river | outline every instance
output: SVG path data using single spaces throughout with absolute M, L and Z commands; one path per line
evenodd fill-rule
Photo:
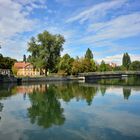
M 113 79 L 107 80 L 103 79 L 95 83 L 73 82 L 64 82 L 42 83 L 34 83 L 18 85 L 6 84 L 0 84 L 0 140 L 140 140 L 140 77 L 128 77 L 130 78 L 117 79 Z

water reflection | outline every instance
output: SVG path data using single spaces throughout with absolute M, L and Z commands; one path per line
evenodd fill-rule
M 41 94 L 38 93 L 38 91 L 33 91 L 33 93 L 28 95 L 31 102 L 31 106 L 32 107 L 28 108 L 28 114 L 31 120 L 31 123 L 36 123 L 40 126 L 43 126 L 44 128 L 48 128 L 52 126 L 53 125 L 62 125 L 64 123 L 65 119 L 64 115 L 63 114 L 64 109 L 61 106 L 60 102 L 57 98 L 55 92 L 56 94 L 56 91 L 53 86 L 49 86 L 51 87 L 47 88 L 47 91 L 44 91 L 40 90 L 40 92 Z
M 82 86 L 79 84 L 66 84 L 65 86 L 63 85 L 57 85 L 55 86 L 56 88 L 57 97 L 60 99 L 61 99 L 66 102 L 70 102 L 72 99 L 76 99 L 77 101 L 82 100 L 86 100 L 87 104 L 90 105 L 91 105 L 92 101 L 94 100 L 94 96 L 95 96 L 98 90 L 98 87 L 94 87 Z
M 0 112 L 2 112 L 3 106 L 2 102 L 1 104 L 0 102 Z M 0 119 L 1 121 L 1 117 L 0 115 Z
M 97 83 L 105 85 L 114 85 L 129 86 L 140 86 L 140 76 L 131 76 L 127 77 L 118 78 L 110 79 L 102 79 L 98 81 L 97 82 Z
M 100 90 L 102 94 L 102 96 L 104 96 L 106 92 L 106 88 L 107 90 L 106 86 L 102 86 L 101 85 Z
M 23 140 L 50 139 L 106 139 L 124 139 L 122 140 L 139 139 L 140 137 L 140 112 L 139 108 L 140 104 L 140 86 L 138 86 L 138 80 L 130 79 L 123 79 L 124 83 L 121 85 L 122 80 L 118 79 L 108 80 L 101 80 L 106 85 L 95 83 L 44 83 L 35 84 L 17 85 L 0 85 L 0 139 L 9 139 L 14 140 L 22 138 Z M 132 84 L 131 80 L 136 81 L 136 85 Z M 117 86 L 117 84 L 117 80 L 119 82 Z M 132 128 L 135 131 L 131 131 Z M 115 82 L 115 87 L 113 84 Z M 16 137 L 11 137 L 14 135 Z M 110 81 L 112 84 L 109 84 Z M 17 138 L 16 136 L 20 136 Z
M 128 100 L 131 94 L 131 88 L 125 88 L 124 86 L 123 91 L 124 99 Z

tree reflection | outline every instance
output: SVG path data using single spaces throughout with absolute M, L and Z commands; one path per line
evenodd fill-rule
M 36 123 L 40 126 L 43 126 L 44 128 L 48 128 L 52 126 L 53 125 L 62 125 L 64 123 L 65 119 L 64 115 L 63 114 L 64 109 L 62 108 L 60 103 L 56 96 L 54 87 L 52 86 L 50 86 L 45 93 L 41 93 L 34 91 L 33 94 L 29 94 L 29 97 L 32 105 L 29 109 L 28 107 L 28 114 L 31 120 L 31 123 Z
M 103 97 L 104 96 L 107 88 L 106 86 L 100 86 L 100 90 Z
M 91 105 L 92 101 L 93 101 L 94 97 L 96 94 L 98 90 L 98 87 L 92 87 L 86 86 L 82 86 L 76 83 L 77 84 L 72 84 L 58 85 L 57 88 L 57 94 L 58 98 L 62 99 L 66 102 L 68 102 L 72 99 L 75 98 L 77 101 L 82 100 L 86 100 L 87 104 L 90 105 Z
M 127 99 L 128 100 L 131 94 L 131 88 L 123 88 L 123 91 L 124 99 Z
M 2 112 L 3 106 L 2 102 L 1 104 L 0 102 L 0 112 Z M 0 115 L 0 119 L 1 121 L 1 117 Z
M 116 85 L 127 86 L 125 85 L 130 86 L 140 86 L 140 76 L 128 76 L 130 77 L 125 77 L 110 79 L 102 79 L 98 81 L 97 82 L 97 83 L 105 85 Z

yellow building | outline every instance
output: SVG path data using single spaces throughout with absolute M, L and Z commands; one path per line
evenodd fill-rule
M 35 69 L 31 63 L 25 62 L 16 62 L 14 65 L 14 67 L 17 71 L 17 76 L 37 76 L 44 75 L 45 74 L 45 70 L 39 70 Z

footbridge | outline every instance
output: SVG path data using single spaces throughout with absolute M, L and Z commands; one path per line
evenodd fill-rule
M 86 81 L 90 81 L 100 79 L 104 79 L 115 78 L 119 78 L 132 75 L 133 76 L 140 76 L 140 71 L 110 71 L 106 72 L 95 72 L 81 73 L 78 74 L 79 79 L 84 79 Z

